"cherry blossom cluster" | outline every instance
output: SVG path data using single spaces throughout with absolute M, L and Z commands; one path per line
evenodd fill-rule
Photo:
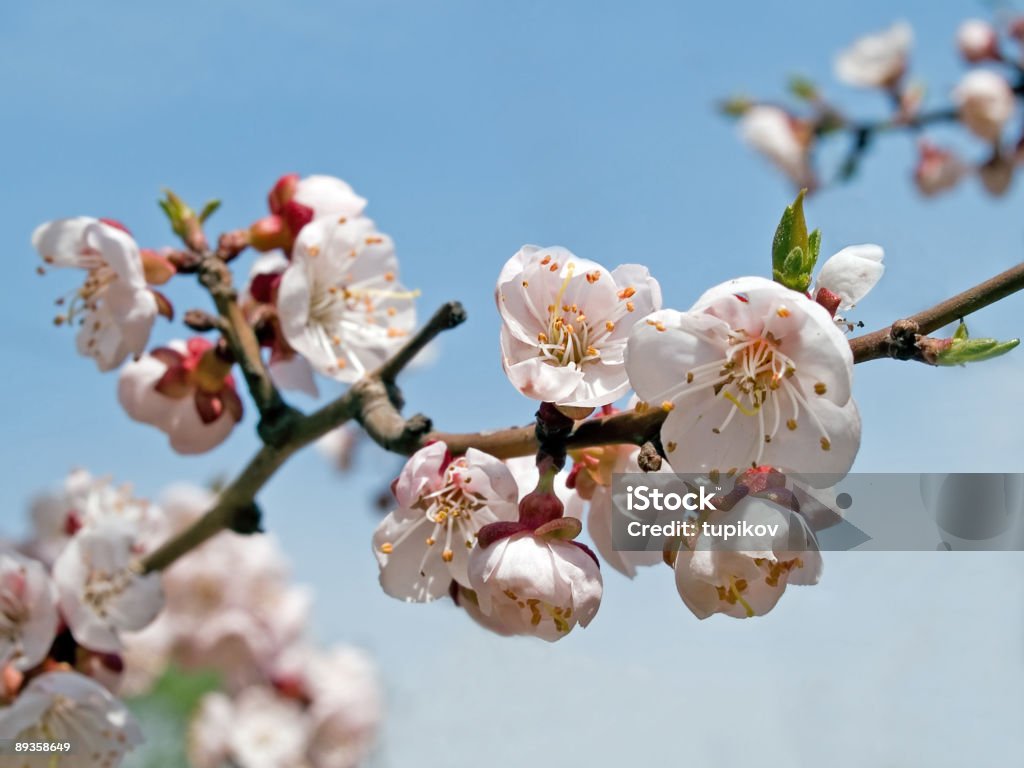
M 816 189 L 821 183 L 814 159 L 819 145 L 835 135 L 849 136 L 850 147 L 833 180 L 844 181 L 856 173 L 862 158 L 878 135 L 897 129 L 911 130 L 917 138 L 918 156 L 912 179 L 922 195 L 934 196 L 952 189 L 967 177 L 976 176 L 991 195 L 1000 196 L 1008 190 L 1016 169 L 1024 160 L 1024 132 L 1020 124 L 1019 102 L 1024 92 L 1024 17 L 1016 17 L 997 25 L 978 19 L 965 20 L 952 35 L 967 70 L 949 94 L 948 105 L 934 109 L 925 108 L 925 85 L 909 76 L 913 32 L 905 21 L 857 40 L 835 57 L 834 74 L 841 83 L 856 88 L 875 90 L 884 97 L 890 113 L 881 120 L 865 121 L 852 118 L 825 97 L 821 90 L 807 78 L 793 78 L 789 90 L 798 103 L 794 107 L 736 97 L 724 103 L 725 112 L 738 118 L 741 139 L 774 164 L 798 188 Z M 955 121 L 985 149 L 977 160 L 965 160 L 953 147 L 935 142 L 924 134 L 927 126 Z
M 359 764 L 373 745 L 383 706 L 374 668 L 363 652 L 343 646 L 325 652 L 311 644 L 305 631 L 310 603 L 309 591 L 290 583 L 287 562 L 273 538 L 228 534 L 202 547 L 176 569 L 164 574 L 140 575 L 134 563 L 156 543 L 197 518 L 211 503 L 213 492 L 189 486 L 172 486 L 158 505 L 133 497 L 131 490 L 78 469 L 69 475 L 60 490 L 37 497 L 31 508 L 31 534 L 22 542 L 0 548 L 0 739 L 71 742 L 74 751 L 64 759 L 84 768 L 116 765 L 144 740 L 139 725 L 120 699 L 144 694 L 170 669 L 215 671 L 224 688 L 202 700 L 188 748 L 194 766 L 308 766 L 312 768 L 342 768 Z M 275 762 L 266 762 L 267 751 L 280 750 Z

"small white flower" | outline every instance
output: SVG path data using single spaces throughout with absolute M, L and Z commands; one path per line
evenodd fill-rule
M 975 63 L 989 59 L 998 58 L 998 37 L 996 31 L 990 23 L 977 19 L 968 19 L 961 23 L 956 34 L 957 45 L 963 57 L 969 62 Z
M 446 595 L 452 580 L 468 587 L 467 562 L 480 528 L 492 522 L 516 520 L 518 486 L 507 465 L 489 455 L 471 448 L 464 456 L 452 458 L 444 443 L 437 442 L 420 449 L 407 462 L 394 486 L 398 507 L 381 522 L 374 534 L 373 544 L 380 568 L 380 583 L 387 595 L 412 602 L 430 601 Z
M 906 69 L 908 54 L 913 41 L 913 33 L 911 28 L 906 22 L 897 22 L 886 30 L 860 38 L 836 57 L 834 65 L 837 79 L 855 87 L 882 88 L 892 88 L 902 77 Z
M 756 105 L 745 111 L 738 124 L 738 130 L 743 141 L 778 167 L 796 186 L 811 189 L 817 186 L 810 158 L 810 150 L 814 136 L 808 125 L 778 107 L 767 105 Z
M 675 471 L 687 473 L 725 472 L 765 464 L 804 473 L 846 474 L 852 463 L 860 443 L 860 419 L 851 397 L 853 360 L 848 342 L 825 308 L 803 295 L 762 277 L 743 277 L 709 289 L 688 312 L 665 310 L 653 314 L 631 335 L 626 360 L 631 382 L 641 400 L 669 411 L 661 430 L 661 439 Z
M 488 546 L 475 548 L 469 558 L 469 580 L 479 609 L 509 634 L 530 635 L 552 642 L 564 637 L 577 625 L 586 627 L 598 612 L 603 590 L 602 578 L 595 556 L 576 542 L 536 536 L 531 530 L 498 539 Z
M 74 672 L 50 672 L 34 678 L 11 705 L 0 709 L 0 739 L 23 742 L 66 742 L 71 744 L 73 752 L 66 757 L 55 757 L 55 753 L 26 753 L 20 756 L 25 768 L 48 768 L 59 763 L 77 768 L 110 768 L 120 764 L 127 752 L 142 743 L 143 738 L 137 722 L 125 706 L 104 688 L 89 678 Z
M 832 256 L 823 264 L 817 276 L 815 285 L 816 289 L 824 288 L 840 298 L 839 310 L 843 311 L 852 308 L 863 299 L 878 282 L 884 272 L 884 251 L 882 247 L 874 244 L 848 246 Z
M 974 69 L 966 73 L 952 94 L 954 103 L 957 105 L 961 122 L 974 134 L 984 140 L 994 142 L 1000 138 L 1004 127 L 1014 114 L 1015 102 L 1013 91 L 1004 77 L 992 71 L 981 69 Z
M 127 414 L 135 420 L 155 426 L 166 434 L 173 449 L 180 454 L 197 454 L 211 450 L 226 439 L 242 417 L 243 407 L 230 372 L 231 364 L 220 359 L 210 341 L 195 336 L 187 341 L 173 340 L 166 346 L 155 349 L 122 368 L 118 383 L 118 399 Z
M 119 227 L 95 218 L 77 217 L 48 222 L 38 227 L 32 235 L 32 243 L 46 264 L 56 267 L 73 267 L 87 270 L 86 282 L 75 293 L 60 320 L 80 323 L 76 346 L 80 354 L 93 358 L 101 372 L 117 368 L 129 355 L 139 356 L 144 350 L 158 310 L 157 300 L 147 287 L 139 247 L 131 236 Z
M 397 280 L 398 266 L 391 239 L 375 231 L 371 222 L 365 219 L 343 220 L 323 217 L 304 227 L 296 242 L 291 265 L 284 271 L 277 293 L 277 310 L 283 334 L 289 345 L 309 361 L 316 370 L 339 381 L 352 382 L 383 362 L 415 325 L 414 293 L 406 290 Z
M 189 730 L 188 749 L 190 763 L 197 768 L 221 768 L 225 763 L 246 768 L 299 768 L 307 764 L 304 758 L 310 726 L 307 716 L 297 702 L 277 695 L 270 688 L 253 686 L 245 689 L 233 700 L 219 692 L 209 693 L 202 698 Z
M 687 607 L 701 620 L 719 612 L 737 618 L 748 618 L 765 614 L 775 606 L 788 584 L 816 584 L 821 575 L 822 561 L 815 537 L 801 516 L 760 498 L 746 497 L 731 510 L 712 512 L 706 520 L 712 535 L 706 535 L 703 528 L 676 554 L 675 571 L 677 589 Z M 739 537 L 724 541 L 713 526 L 743 524 L 778 526 L 775 535 Z
M 137 555 L 134 530 L 122 524 L 110 523 L 82 530 L 73 537 L 54 565 L 53 576 L 57 586 L 61 612 L 76 641 L 90 650 L 115 653 L 122 648 L 118 633 L 124 630 L 139 630 L 151 622 L 161 610 L 163 601 L 159 574 L 141 575 L 132 568 Z
M 10 551 L 0 551 L 0 669 L 9 663 L 22 672 L 36 666 L 45 658 L 55 637 L 58 625 L 57 592 L 44 564 Z
M 502 320 L 501 341 L 503 367 L 513 385 L 525 396 L 562 405 L 595 406 L 612 402 L 627 393 L 629 386 L 622 358 L 630 329 L 640 318 L 661 306 L 661 288 L 642 265 L 623 265 L 610 272 L 595 262 L 576 257 L 565 248 L 525 246 L 503 266 L 496 288 L 496 300 Z

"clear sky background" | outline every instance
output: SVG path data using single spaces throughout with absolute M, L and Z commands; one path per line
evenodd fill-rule
M 440 363 L 407 378 L 407 400 L 446 430 L 469 430 L 527 422 L 534 408 L 511 388 L 500 369 L 492 284 L 502 263 L 523 243 L 560 244 L 607 265 L 644 262 L 661 281 L 667 307 L 686 308 L 705 288 L 726 278 L 768 270 L 771 233 L 792 192 L 713 110 L 715 100 L 738 90 L 778 98 L 789 73 L 821 77 L 829 94 L 867 114 L 884 114 L 884 100 L 831 83 L 831 56 L 854 36 L 905 18 L 915 26 L 914 71 L 929 80 L 931 103 L 940 103 L 963 71 L 951 41 L 960 18 L 987 13 L 982 3 L 848 1 L 771 3 L 577 2 L 179 2 L 8 3 L 0 13 L 3 215 L 4 427 L 0 450 L 0 521 L 19 531 L 29 498 L 78 465 L 134 483 L 141 493 L 238 470 L 256 446 L 251 417 L 222 448 L 198 460 L 171 455 L 162 434 L 126 419 L 115 400 L 116 379 L 75 354 L 71 331 L 52 327 L 53 298 L 76 285 L 77 274 L 37 276 L 28 234 L 43 219 L 82 214 L 118 217 L 148 246 L 171 241 L 154 199 L 165 184 L 192 201 L 222 197 L 214 228 L 241 227 L 264 213 L 264 193 L 283 171 L 338 174 L 370 200 L 368 212 L 397 243 L 405 283 L 422 289 L 421 313 L 452 297 L 464 301 L 471 320 L 441 341 Z M 376 766 L 469 766 L 685 764 L 699 766 L 990 766 L 1015 764 L 1024 746 L 1024 584 L 1021 555 L 828 553 L 821 585 L 790 590 L 774 612 L 759 621 L 697 620 L 684 608 L 664 567 L 641 573 L 633 584 L 606 568 L 606 598 L 594 625 L 556 645 L 489 637 L 448 605 L 404 606 L 381 594 L 369 540 L 376 518 L 365 501 L 383 480 L 381 454 L 366 450 L 356 474 L 338 478 L 312 450 L 290 462 L 261 496 L 268 523 L 294 560 L 296 576 L 317 588 L 315 632 L 324 641 L 358 642 L 377 655 L 388 691 L 388 723 Z M 1022 260 L 1024 183 L 996 202 L 971 183 L 934 202 L 921 201 L 910 184 L 912 139 L 896 134 L 879 142 L 855 184 L 821 194 L 807 206 L 811 224 L 823 228 L 826 253 L 855 242 L 878 242 L 886 247 L 887 276 L 858 312 L 870 328 L 880 327 Z M 865 471 L 1020 471 L 1024 447 L 1020 398 L 1024 352 L 983 365 L 948 371 L 884 360 L 856 367 L 855 393 L 864 418 L 864 438 L 856 468 Z M 975 334 L 1024 337 L 1024 296 L 975 315 Z M 179 312 L 204 300 L 197 290 L 171 287 Z M 181 333 L 160 320 L 154 342 Z

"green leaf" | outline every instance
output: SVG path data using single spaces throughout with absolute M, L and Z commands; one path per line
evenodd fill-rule
M 1013 339 L 1001 342 L 993 338 L 971 339 L 966 337 L 966 330 L 963 323 L 952 339 L 949 347 L 938 354 L 936 358 L 936 364 L 944 366 L 961 365 L 988 360 L 1001 356 L 1019 345 L 1020 339 Z M 965 328 L 961 336 L 961 328 Z
M 805 76 L 801 75 L 795 75 L 790 77 L 788 87 L 791 94 L 797 98 L 807 101 L 814 101 L 818 99 L 819 93 L 818 89 L 814 82 Z
M 969 339 L 969 333 L 965 322 L 961 320 L 952 338 L 955 340 L 965 339 Z
M 772 272 L 774 280 L 790 288 L 802 292 L 807 290 L 811 280 L 811 273 L 817 258 L 817 251 L 820 247 L 820 232 L 816 231 L 809 236 L 803 209 L 803 200 L 807 189 L 802 189 L 793 203 L 785 209 L 775 233 L 772 249 Z
M 220 208 L 222 202 L 218 199 L 214 199 L 205 203 L 199 214 L 199 219 L 200 223 L 205 223 L 208 218 Z

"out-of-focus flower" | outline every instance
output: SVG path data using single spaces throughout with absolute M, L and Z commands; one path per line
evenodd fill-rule
M 747 618 L 765 614 L 775 606 L 788 584 L 816 584 L 821 575 L 822 561 L 814 535 L 801 516 L 763 499 L 748 496 L 729 511 L 721 510 L 711 513 L 705 522 L 710 528 L 698 527 L 698 534 L 676 553 L 675 572 L 677 589 L 687 607 L 701 620 L 719 612 L 737 618 Z M 713 526 L 728 525 L 740 526 L 745 523 L 753 527 L 763 526 L 764 534 L 752 533 L 723 540 Z
M 969 172 L 969 168 L 955 153 L 922 140 L 919 144 L 919 158 L 914 173 L 914 181 L 919 191 L 926 196 L 933 196 L 954 188 Z
M 352 768 L 362 763 L 373 746 L 382 716 L 381 691 L 375 666 L 366 654 L 355 648 L 340 646 L 324 651 L 297 645 L 284 655 L 274 672 L 273 683 L 282 693 L 306 702 L 311 725 L 307 756 L 312 768 Z
M 1012 182 L 1014 173 L 1014 159 L 1001 151 L 996 151 L 989 160 L 978 167 L 978 174 L 987 192 L 994 196 L 1001 196 L 1007 192 Z
M 414 292 L 408 291 L 397 281 L 398 265 L 391 239 L 377 232 L 367 219 L 343 220 L 323 217 L 304 227 L 295 245 L 292 262 L 282 275 L 276 299 L 281 330 L 289 345 L 310 362 L 314 369 L 339 381 L 352 382 L 383 362 L 415 325 Z
M 117 368 L 130 355 L 138 356 L 144 351 L 153 324 L 159 310 L 157 298 L 147 287 L 139 247 L 128 232 L 117 222 L 86 217 L 77 217 L 48 222 L 38 227 L 32 235 L 32 243 L 46 264 L 55 267 L 72 267 L 86 270 L 86 280 L 68 302 L 64 313 L 57 318 L 59 323 L 79 323 L 77 347 L 80 354 L 93 358 L 101 372 Z
M 90 650 L 102 652 L 116 652 L 122 649 L 119 632 L 141 629 L 152 621 L 164 605 L 159 574 L 141 575 L 131 567 L 139 552 L 135 548 L 135 532 L 125 524 L 108 523 L 80 531 L 70 541 L 54 564 L 53 577 L 57 587 L 61 612 L 76 642 Z
M 147 549 L 157 542 L 164 533 L 163 514 L 159 507 L 144 500 L 133 497 L 128 486 L 115 486 L 109 478 L 95 477 L 85 470 L 77 469 L 68 474 L 61 491 L 42 494 L 33 500 L 31 507 L 32 534 L 23 549 L 50 566 L 77 531 L 114 521 L 130 526 L 136 533 L 136 546 Z
M 586 627 L 597 613 L 603 590 L 601 573 L 595 556 L 578 543 L 540 535 L 528 530 L 504 537 L 472 551 L 469 564 L 469 580 L 479 609 L 509 634 L 529 635 L 552 641 L 562 638 L 578 625 Z
M 0 551 L 0 669 L 9 664 L 19 671 L 26 671 L 37 665 L 46 657 L 57 631 L 58 621 L 56 588 L 42 563 L 10 551 Z
M 380 583 L 385 592 L 393 597 L 413 602 L 430 601 L 446 595 L 452 580 L 468 587 L 467 564 L 480 527 L 494 522 L 515 520 L 518 489 L 515 479 L 506 465 L 490 455 L 471 448 L 464 456 L 453 458 L 444 443 L 437 442 L 420 449 L 408 460 L 393 488 L 398 507 L 386 516 L 374 533 L 373 544 L 380 568 Z
M 250 245 L 261 251 L 267 251 L 279 248 L 290 251 L 295 240 L 305 225 L 318 218 L 353 219 L 361 217 L 367 201 L 355 193 L 347 183 L 335 177 L 318 175 L 300 178 L 298 174 L 287 174 L 278 180 L 268 196 L 270 215 L 252 225 L 249 232 Z
M 778 167 L 796 186 L 814 190 L 817 184 L 810 157 L 814 135 L 808 123 L 777 107 L 766 105 L 755 105 L 745 111 L 737 126 L 743 141 Z
M 824 263 L 818 273 L 815 284 L 816 290 L 825 289 L 840 298 L 839 310 L 844 311 L 852 308 L 864 298 L 879 281 L 884 272 L 884 251 L 882 247 L 874 244 L 848 246 L 832 256 Z
M 991 24 L 983 20 L 975 19 L 968 19 L 961 23 L 956 34 L 957 45 L 961 54 L 966 61 L 973 63 L 989 60 L 999 60 L 999 45 L 997 32 Z
M 897 22 L 886 30 L 859 38 L 849 47 L 838 54 L 834 63 L 836 77 L 842 82 L 856 87 L 877 88 L 893 88 L 903 76 L 906 70 L 909 51 L 913 41 L 913 31 L 906 22 Z
M 221 692 L 208 693 L 201 700 L 189 730 L 188 747 L 189 759 L 194 768 L 221 768 L 225 763 L 243 768 L 300 768 L 307 764 L 304 758 L 310 725 L 308 717 L 297 702 L 277 695 L 271 688 L 254 686 L 241 691 L 233 700 Z
M 89 678 L 78 673 L 61 671 L 47 673 L 33 678 L 11 705 L 0 709 L 0 739 L 22 742 L 48 742 L 71 743 L 73 752 L 64 757 L 56 757 L 59 753 L 25 753 L 19 756 L 26 768 L 44 768 L 59 763 L 80 768 L 109 768 L 120 764 L 126 754 L 143 741 L 142 733 L 130 711 L 103 687 Z
M 1012 89 L 1004 77 L 992 71 L 981 69 L 974 69 L 965 74 L 953 92 L 953 100 L 958 107 L 960 120 L 970 131 L 983 140 L 994 142 L 1000 138 L 1003 128 L 1013 115 L 1015 107 L 1015 101 Z
M 579 258 L 562 247 L 541 248 L 527 245 L 520 249 L 502 268 L 496 287 L 496 301 L 503 322 L 501 330 L 502 364 L 512 384 L 525 396 L 562 405 L 595 406 L 612 402 L 626 393 L 629 387 L 622 359 L 630 329 L 638 320 L 661 305 L 660 286 L 641 265 L 623 265 L 610 272 L 595 262 Z
M 688 473 L 723 472 L 766 464 L 805 473 L 846 474 L 852 463 L 860 443 L 860 419 L 851 397 L 853 360 L 848 342 L 825 308 L 803 295 L 762 277 L 743 277 L 708 290 L 687 313 L 662 309 L 635 327 L 625 358 L 630 380 L 640 399 L 669 411 L 661 430 L 661 439 L 675 471 Z
M 120 403 L 131 418 L 155 426 L 167 434 L 172 448 L 181 454 L 194 454 L 209 451 L 224 441 L 241 418 L 243 407 L 230 372 L 232 363 L 224 359 L 210 342 L 199 336 L 186 341 L 172 341 L 165 347 L 156 348 L 138 360 L 125 366 L 119 377 L 118 396 Z

